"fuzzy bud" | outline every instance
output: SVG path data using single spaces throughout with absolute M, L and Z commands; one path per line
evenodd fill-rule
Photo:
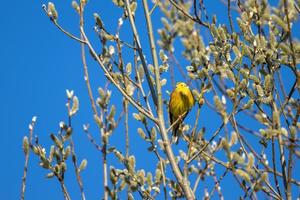
M 236 172 L 237 176 L 238 175 L 246 181 L 249 182 L 251 181 L 250 175 L 244 171 L 240 169 L 237 169 Z
M 51 2 L 48 3 L 48 8 L 47 13 L 48 11 L 48 16 L 53 18 L 53 20 L 57 20 L 58 16 L 58 14 L 54 4 Z
M 28 155 L 29 149 L 29 143 L 28 138 L 29 137 L 25 136 L 23 138 L 23 150 L 26 156 L 27 153 Z
M 81 162 L 81 163 L 78 169 L 79 171 L 80 172 L 86 168 L 87 166 L 87 160 L 85 159 L 84 158 Z

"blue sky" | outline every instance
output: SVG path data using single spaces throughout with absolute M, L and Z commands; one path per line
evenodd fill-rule
M 91 109 L 83 76 L 83 71 L 79 44 L 62 34 L 58 29 L 53 26 L 40 6 L 46 1 L 19 1 L 17 5 L 11 1 L 3 1 L 0 16 L 0 24 L 2 28 L 0 35 L 2 46 L 0 53 L 1 62 L 0 85 L 1 94 L 0 103 L 0 121 L 2 138 L 0 144 L 2 155 L 2 162 L 0 166 L 0 195 L 2 199 L 19 199 L 21 184 L 21 179 L 23 171 L 24 157 L 22 149 L 22 137 L 28 133 L 28 126 L 33 116 L 37 116 L 37 121 L 34 133 L 38 135 L 40 143 L 48 148 L 51 144 L 49 134 L 59 130 L 59 122 L 67 120 L 65 89 L 73 89 L 80 100 L 80 109 L 73 122 L 74 130 L 75 149 L 77 150 L 79 160 L 85 158 L 89 161 L 87 169 L 82 173 L 87 199 L 99 199 L 102 194 L 101 154 L 90 144 L 82 129 L 83 124 L 90 123 L 95 127 L 91 113 Z M 38 166 L 38 160 L 31 153 L 27 183 L 26 198 L 32 200 L 42 198 L 46 200 L 63 198 L 58 183 L 55 179 L 47 180 L 44 176 L 48 173 Z M 92 14 L 98 12 L 109 30 L 114 32 L 115 28 L 110 25 L 116 23 L 122 12 L 113 10 L 113 3 L 101 3 L 91 0 L 86 9 L 86 28 L 88 34 L 94 37 L 92 29 L 94 22 Z M 147 152 L 145 143 L 136 134 L 137 123 L 131 127 L 130 139 L 132 143 L 130 152 L 139 152 L 137 167 L 153 171 L 153 166 L 145 164 L 150 160 L 155 160 L 154 155 Z M 59 20 L 66 29 L 78 35 L 77 23 L 78 24 L 77 16 L 71 6 L 71 1 L 54 1 L 59 12 Z M 105 83 L 103 73 L 100 69 L 92 60 L 88 58 L 91 79 L 95 95 L 98 86 Z M 227 23 L 223 5 L 218 2 L 217 6 L 210 2 L 206 5 L 208 12 L 216 12 L 220 23 Z M 79 199 L 79 191 L 73 174 L 69 173 L 66 177 L 66 183 L 73 199 Z M 116 146 L 125 144 L 119 128 L 109 141 Z M 120 105 L 120 94 L 113 89 L 113 103 Z M 136 19 L 142 35 L 146 34 L 146 29 L 142 24 L 142 19 Z M 226 190 L 226 185 L 224 191 L 225 197 L 230 197 L 232 190 Z M 214 130 L 213 121 L 208 123 L 208 128 Z M 142 44 L 147 44 L 147 37 L 142 37 Z M 111 164 L 121 167 L 114 159 Z M 129 33 L 123 32 L 124 37 L 129 37 Z M 299 23 L 295 33 L 299 33 Z M 202 113 L 206 112 L 208 108 L 204 107 Z M 93 132 L 98 142 L 97 132 Z M 143 11 L 139 9 L 139 13 L 143 16 Z M 224 181 L 230 181 L 229 175 Z M 156 20 L 160 17 L 154 14 Z M 161 27 L 159 23 L 155 28 Z M 113 155 L 108 157 L 113 160 Z M 213 11 L 209 9 L 213 7 Z

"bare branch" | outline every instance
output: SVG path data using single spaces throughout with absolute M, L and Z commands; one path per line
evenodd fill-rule
M 33 133 L 36 120 L 36 119 L 35 115 L 32 119 L 31 123 L 29 125 L 29 138 L 28 138 L 25 136 L 23 140 L 23 150 L 25 154 L 25 162 L 24 167 L 22 180 L 21 195 L 21 200 L 24 200 L 25 198 L 26 183 L 28 167 L 30 150 L 30 146 L 32 146 Z

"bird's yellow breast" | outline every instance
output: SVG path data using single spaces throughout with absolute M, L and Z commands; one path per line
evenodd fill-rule
M 194 104 L 194 99 L 192 94 L 190 90 L 187 85 L 181 86 L 179 85 L 172 93 L 171 95 L 169 107 L 169 112 L 172 114 L 174 118 L 176 118 L 183 114 L 191 109 Z

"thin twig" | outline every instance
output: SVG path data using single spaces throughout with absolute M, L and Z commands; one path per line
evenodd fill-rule
M 83 127 L 85 133 L 87 136 L 90 142 L 94 145 L 97 150 L 101 152 L 102 151 L 102 147 L 98 144 L 96 142 L 92 135 L 90 134 L 88 128 L 90 127 L 88 125 L 84 125 L 84 129 Z
M 275 74 L 277 74 L 280 86 L 280 88 L 282 92 L 284 99 L 288 98 L 287 97 L 286 93 L 282 79 L 282 77 L 280 71 L 276 71 L 278 72 Z M 280 96 L 277 97 L 280 98 Z
M 129 131 L 128 114 L 128 101 L 125 97 L 123 100 L 123 105 L 125 116 L 124 124 L 125 128 L 125 140 L 126 158 L 130 157 L 129 156 Z M 118 67 L 120 70 L 122 75 L 123 81 L 123 87 L 125 88 L 129 85 L 127 77 L 124 71 L 124 68 L 122 56 L 122 51 L 120 42 L 117 38 L 116 43 L 117 41 L 118 62 Z M 117 30 L 117 35 L 119 35 L 120 34 L 121 24 L 119 24 Z M 129 190 L 126 191 L 129 192 Z
M 101 27 L 101 31 L 102 30 L 108 35 L 113 39 L 111 40 L 117 41 L 117 40 L 121 43 L 130 48 L 134 50 L 136 50 L 136 48 L 128 43 L 122 40 L 118 37 L 114 35 L 107 31 L 105 27 Z M 95 31 L 99 36 L 100 38 L 101 34 L 101 33 L 99 29 L 97 28 L 99 27 L 95 27 L 94 29 Z M 117 35 L 119 36 L 118 33 Z
M 142 85 L 142 76 L 141 78 L 137 68 L 136 57 L 137 57 L 135 53 L 134 60 L 135 58 L 135 69 L 137 82 L 139 90 L 140 91 L 145 102 L 147 106 L 147 108 L 153 116 L 153 113 L 149 102 L 148 97 L 145 93 L 144 89 Z
M 207 28 L 210 27 L 207 24 L 199 19 L 193 17 L 183 8 L 179 5 L 173 0 L 169 0 L 172 5 L 176 8 L 184 15 L 191 20 L 195 22 L 200 24 L 201 25 Z
M 50 19 L 56 27 L 64 33 L 64 34 L 77 41 L 84 44 L 85 42 L 85 41 L 79 38 L 78 38 L 72 34 L 62 28 L 57 22 L 57 20 L 53 19 L 51 16 L 50 17 L 46 8 L 46 5 L 43 5 L 42 7 L 45 12 Z
M 66 187 L 64 183 L 64 181 L 61 177 L 59 178 L 58 179 L 60 183 L 61 188 L 63 192 L 65 200 L 71 200 L 71 199 L 68 192 Z M 60 176 L 57 174 L 56 174 L 56 175 Z
M 82 179 L 80 173 L 77 162 L 77 157 L 75 153 L 75 147 L 74 142 L 71 135 L 70 139 L 71 153 L 72 157 L 72 161 L 74 166 L 76 177 L 80 190 L 81 195 L 81 199 L 84 200 L 86 199 L 85 196 L 84 192 Z M 70 104 L 71 99 L 68 97 L 67 107 L 68 111 L 68 128 L 71 128 L 72 131 L 72 117 L 70 113 L 71 113 L 71 109 Z
M 287 23 L 288 30 L 288 34 L 290 46 L 292 54 L 293 68 L 295 71 L 296 69 L 296 58 L 295 54 L 293 41 L 292 37 L 291 26 L 289 16 L 288 5 L 288 1 L 286 0 L 283 1 L 285 15 Z
M 103 168 L 103 179 L 104 195 L 104 200 L 108 200 L 108 177 L 107 160 L 107 145 L 104 140 L 106 139 L 104 139 L 105 135 L 104 137 L 104 131 L 102 127 L 101 131 L 102 143 L 102 152 L 101 150 L 102 154 Z
M 27 152 L 25 155 L 25 161 L 22 180 L 21 196 L 21 200 L 24 200 L 25 195 L 26 183 L 27 173 L 28 169 L 29 155 L 31 153 Z
M 242 184 L 238 177 L 238 176 L 235 172 L 235 170 L 232 170 L 232 173 L 234 177 L 240 186 L 244 191 L 245 193 L 244 198 L 239 198 L 242 199 L 248 199 L 245 197 L 249 196 L 248 191 L 248 189 L 244 186 L 246 185 Z
M 29 146 L 26 146 L 28 147 L 23 146 L 25 155 L 25 162 L 24 167 L 22 180 L 21 195 L 21 200 L 23 200 L 25 199 L 25 195 L 26 185 L 27 175 L 29 159 L 30 152 L 29 147 L 32 146 L 33 133 L 36 120 L 36 117 L 34 116 L 29 126 L 29 135 L 28 144 L 24 144 Z
M 222 176 L 221 176 L 219 180 L 217 179 L 215 171 L 214 170 L 212 175 L 215 183 L 215 185 L 213 189 L 210 194 L 210 198 L 211 197 L 216 189 L 218 191 L 218 193 L 220 200 L 224 200 L 224 197 L 221 191 L 220 182 L 227 173 L 228 171 L 226 168 L 226 170 Z
M 294 2 L 294 6 L 298 13 L 299 14 L 300 13 L 300 9 L 297 4 L 298 3 Z
M 228 0 L 227 3 L 228 4 L 227 7 L 228 16 L 231 32 L 232 34 L 234 31 L 232 19 L 231 12 L 231 0 Z
M 186 81 L 188 80 L 188 76 L 185 74 L 185 70 L 183 68 L 180 64 L 179 62 L 174 55 L 173 52 L 169 52 L 169 57 L 170 55 L 171 59 L 175 65 L 179 70 L 179 71 L 182 76 Z M 174 78 L 175 77 L 174 72 L 171 72 L 171 74 L 172 86 L 175 87 L 175 83 Z M 171 70 L 174 71 L 173 69 Z M 174 67 L 170 67 L 172 68 Z
M 276 169 L 276 162 L 275 158 L 276 160 L 275 151 L 275 147 L 274 138 L 272 135 L 272 162 L 274 171 L 273 172 L 275 184 L 279 195 L 281 196 L 281 193 L 277 177 L 277 174 L 274 172 L 278 171 Z
M 154 5 L 150 11 L 149 14 L 152 15 L 152 14 L 160 2 L 160 0 L 156 0 L 155 4 Z
M 178 123 L 184 119 L 187 113 L 186 111 L 185 113 L 184 113 L 177 118 L 169 127 L 166 131 L 167 133 L 174 128 L 174 126 L 178 124 Z
M 85 196 L 84 192 L 82 179 L 80 173 L 77 162 L 77 157 L 75 153 L 74 143 L 72 137 L 70 140 L 71 147 L 72 159 L 74 165 L 75 171 L 76 176 L 77 180 L 80 190 L 81 195 L 81 199 L 84 200 L 86 199 Z
M 197 128 L 200 115 L 200 111 L 201 109 L 199 105 L 197 112 L 194 126 L 192 130 L 191 136 L 191 140 L 188 143 L 188 152 L 187 156 L 188 156 L 187 158 L 189 159 L 191 155 L 192 151 L 192 147 L 194 146 L 194 141 L 196 130 Z M 184 175 L 185 179 L 188 179 L 188 164 L 186 160 L 184 163 Z M 193 191 L 195 194 L 194 188 Z M 174 122 L 175 123 L 177 120 Z
M 278 140 L 276 141 L 278 141 L 280 157 L 281 167 L 282 172 L 283 176 L 283 180 L 285 191 L 286 197 L 288 197 L 287 184 L 287 177 L 286 164 L 286 160 L 284 154 L 284 150 L 281 134 L 278 135 Z
M 233 115 L 232 120 L 230 119 L 231 122 L 234 129 L 237 134 L 238 140 L 241 146 L 243 151 L 246 155 L 248 158 L 249 156 L 249 155 L 244 145 L 244 140 L 243 140 L 239 131 L 237 127 L 237 124 L 234 116 Z M 269 187 L 269 188 L 274 194 L 276 198 L 277 199 L 281 199 L 281 197 L 275 190 L 271 185 L 268 180 L 265 180 L 266 185 Z M 259 174 L 259 171 L 254 165 L 253 167 L 257 174 L 258 172 Z M 273 195 L 272 193 L 268 192 L 265 193 L 268 195 Z
M 129 155 L 129 130 L 128 115 L 128 102 L 125 98 L 123 103 L 124 107 L 125 117 L 124 123 L 125 127 L 125 143 L 126 153 L 126 157 L 130 156 Z
M 216 130 L 208 142 L 203 146 L 201 150 L 200 150 L 190 158 L 187 162 L 189 164 L 191 162 L 203 152 L 207 147 L 214 139 L 220 132 L 224 126 L 225 124 L 225 122 L 223 121 L 219 128 Z M 228 120 L 230 120 L 231 116 L 232 118 L 233 113 L 232 113 L 228 116 Z
M 142 64 L 145 74 L 147 82 L 151 92 L 152 99 L 155 105 L 157 106 L 157 98 L 158 98 L 152 82 L 150 76 L 149 70 L 148 70 L 146 62 L 144 56 L 141 46 L 138 33 L 136 28 L 133 16 L 131 10 L 129 0 L 125 0 L 125 5 L 127 12 L 128 13 L 130 22 L 134 36 L 134 38 L 136 42 L 137 50 L 139 54 Z
M 193 192 L 196 193 L 199 183 L 201 179 L 205 173 L 208 167 L 208 164 L 206 163 L 205 167 L 200 171 L 199 172 L 193 187 Z

